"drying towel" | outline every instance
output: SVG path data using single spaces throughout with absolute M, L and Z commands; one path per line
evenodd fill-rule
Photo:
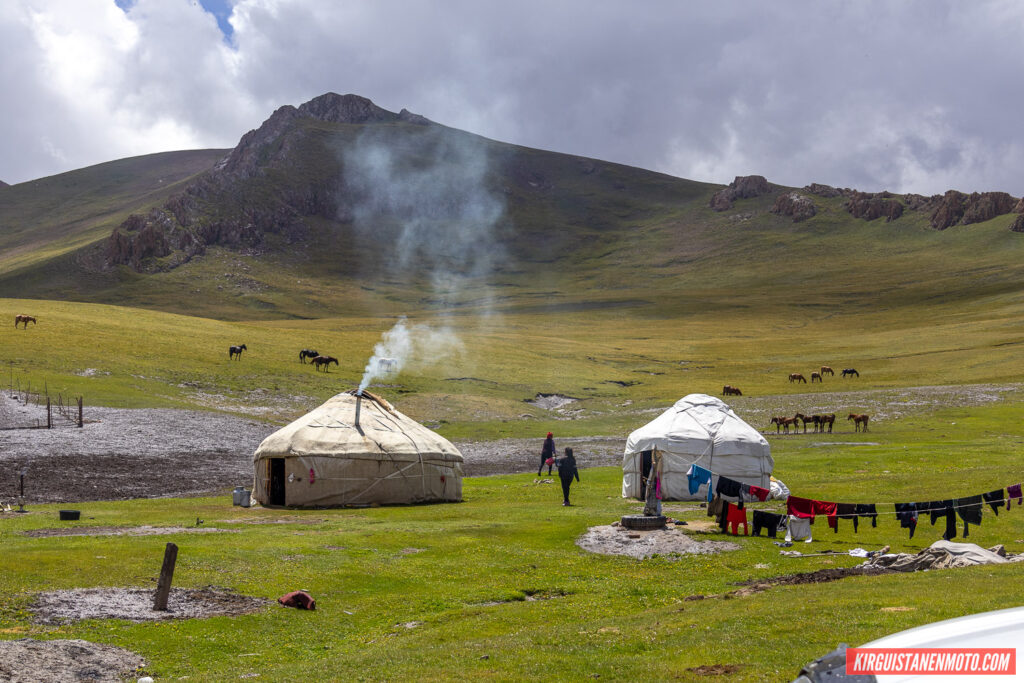
M 998 516 L 998 508 L 1003 507 L 1005 503 L 1004 499 L 1003 488 L 982 494 L 983 498 L 992 508 L 995 515 Z
M 1018 506 L 1024 504 L 1024 494 L 1022 494 L 1022 486 L 1020 483 L 1007 487 L 1007 506 L 1008 510 L 1013 499 L 1018 500 Z
M 976 525 L 981 525 L 983 498 L 981 494 L 973 496 L 965 497 L 954 500 L 954 505 L 958 514 L 964 522 L 964 527 L 963 538 L 968 537 L 969 526 L 970 522 Z
M 787 511 L 789 515 L 801 518 L 808 518 L 813 520 L 815 516 L 820 514 L 828 516 L 836 514 L 836 503 L 789 496 L 787 499 Z
M 856 514 L 860 517 L 870 518 L 872 527 L 877 527 L 877 513 L 875 504 L 856 504 Z
M 901 528 L 910 528 L 909 538 L 913 538 L 918 519 L 918 513 L 915 503 L 897 503 L 895 506 L 896 515 L 900 522 Z
M 749 485 L 748 487 L 750 495 L 756 498 L 760 501 L 766 501 L 770 493 L 770 490 L 757 486 L 753 485 Z

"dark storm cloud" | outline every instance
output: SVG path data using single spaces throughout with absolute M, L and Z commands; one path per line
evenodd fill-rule
M 940 192 L 946 189 L 1023 191 L 1016 86 L 1024 61 L 1020 40 L 1024 8 L 1013 2 L 742 2 L 695 4 L 659 0 L 631 3 L 574 0 L 563 2 L 398 1 L 327 3 L 310 0 L 241 0 L 233 5 L 231 46 L 226 45 L 213 17 L 196 4 L 139 0 L 126 15 L 109 2 L 79 0 L 68 5 L 112 8 L 62 34 L 71 42 L 91 33 L 114 39 L 94 42 L 103 71 L 83 79 L 102 94 L 97 100 L 48 76 L 75 69 L 59 38 L 39 41 L 39 16 L 54 4 L 23 0 L 0 11 L 0 36 L 21 66 L 0 71 L 5 91 L 19 94 L 19 107 L 5 109 L 6 129 L 21 133 L 3 143 L 0 178 L 13 181 L 120 156 L 181 146 L 229 146 L 280 104 L 300 102 L 327 91 L 359 93 L 394 111 L 404 107 L 446 124 L 515 143 L 602 158 L 711 182 L 728 182 L 737 174 L 760 173 L 789 186 L 820 182 L 869 190 Z

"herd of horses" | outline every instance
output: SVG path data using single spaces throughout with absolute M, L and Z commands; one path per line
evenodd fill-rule
M 811 383 L 817 382 L 821 383 L 825 375 L 835 376 L 834 370 L 829 366 L 821 366 L 820 371 L 815 371 L 810 373 Z M 807 380 L 802 373 L 792 373 L 788 376 L 789 382 L 800 382 L 807 383 Z M 859 372 L 853 368 L 846 368 L 841 371 L 841 376 L 844 378 L 851 376 L 859 377 Z
M 771 417 L 770 424 L 776 425 L 777 433 L 784 431 L 787 435 L 791 426 L 794 431 L 798 430 L 802 422 L 803 433 L 807 433 L 807 425 L 812 424 L 814 433 L 824 433 L 827 425 L 827 432 L 831 434 L 836 417 L 834 413 L 825 414 L 807 415 L 798 412 L 792 417 Z M 856 414 L 850 413 L 847 421 L 854 421 L 855 432 L 868 431 L 869 414 Z
M 339 362 L 337 358 L 330 356 L 322 355 L 314 350 L 308 349 L 304 349 L 299 352 L 299 361 L 304 364 L 308 361 L 313 365 L 315 370 L 329 372 L 329 367 L 332 363 L 337 366 Z M 229 359 L 240 360 L 243 351 L 248 350 L 245 344 L 229 346 Z

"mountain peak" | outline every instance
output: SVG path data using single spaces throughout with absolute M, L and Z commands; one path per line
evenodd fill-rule
M 376 123 L 391 122 L 398 119 L 398 115 L 379 107 L 367 98 L 352 94 L 340 95 L 329 91 L 299 106 L 298 113 L 326 122 L 349 124 Z

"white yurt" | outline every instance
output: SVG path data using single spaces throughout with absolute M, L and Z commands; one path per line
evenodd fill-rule
M 662 500 L 703 500 L 707 498 L 707 485 L 702 485 L 694 495 L 689 492 L 687 473 L 692 463 L 714 472 L 711 483 L 712 492 L 720 475 L 748 484 L 769 488 L 774 463 L 767 440 L 755 429 L 738 417 L 727 404 L 715 397 L 702 394 L 690 394 L 680 400 L 654 420 L 630 434 L 624 451 L 622 496 L 643 499 L 645 493 L 643 489 L 653 453 L 662 453 Z
M 352 391 L 338 394 L 317 408 L 267 437 L 256 450 L 253 460 L 254 468 L 253 499 L 263 505 L 295 507 L 326 507 L 461 501 L 463 457 L 449 441 L 398 411 L 384 399 L 363 390 L 361 396 Z

